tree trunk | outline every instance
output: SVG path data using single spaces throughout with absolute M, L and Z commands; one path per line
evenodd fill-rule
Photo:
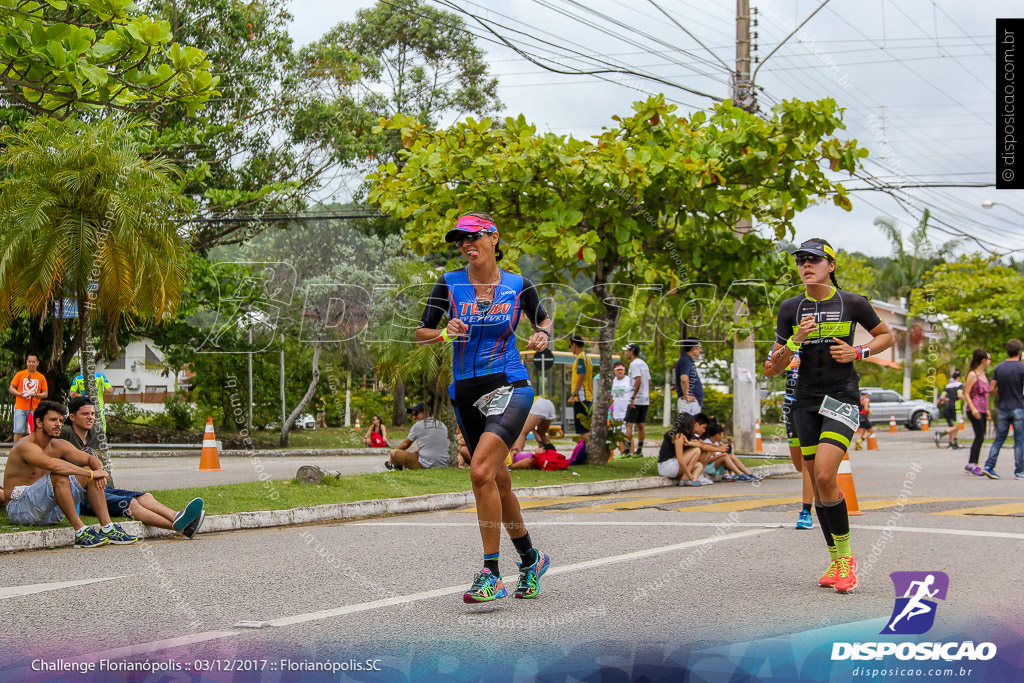
M 314 343 L 314 348 L 312 360 L 312 378 L 306 391 L 298 404 L 288 417 L 283 425 L 280 440 L 280 445 L 283 449 L 288 447 L 290 430 L 298 417 L 312 399 L 316 391 L 320 376 L 319 363 L 319 359 L 321 348 L 321 343 L 319 337 Z
M 79 339 L 81 344 L 82 364 L 82 372 L 84 383 L 84 396 L 90 399 L 97 408 L 97 418 L 94 424 L 99 439 L 100 451 L 99 457 L 105 469 L 111 476 L 107 483 L 113 485 L 113 476 L 107 439 L 104 426 L 103 416 L 98 410 L 99 405 L 95 374 L 95 351 L 92 340 L 92 326 L 91 315 L 93 303 L 89 298 L 80 298 L 78 303 L 80 328 Z
M 391 422 L 393 426 L 403 426 L 406 422 L 406 413 L 405 384 L 400 378 L 394 382 L 393 397 L 393 409 Z
M 611 388 L 613 377 L 613 355 L 617 323 L 621 309 L 617 304 L 617 299 L 610 294 L 603 282 L 595 286 L 594 293 L 604 305 L 604 314 L 597 317 L 602 324 L 599 335 L 599 380 L 592 408 L 590 436 L 587 446 L 587 461 L 596 464 L 606 464 L 613 453 L 609 447 L 607 416 L 611 401 Z
M 454 409 L 448 396 L 444 396 L 442 407 L 443 405 L 444 422 L 448 431 L 449 441 L 449 446 L 448 467 L 458 467 L 458 441 L 456 437 L 457 422 L 455 416 Z

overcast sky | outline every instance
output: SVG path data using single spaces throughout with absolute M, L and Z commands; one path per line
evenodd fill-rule
M 865 171 L 889 183 L 995 184 L 995 18 L 1024 16 L 1024 2 L 1007 0 L 866 0 L 857 3 L 832 0 L 759 68 L 756 78 L 762 110 L 782 99 L 833 97 L 846 109 L 847 136 L 857 139 L 872 152 Z M 703 93 L 722 97 L 728 93 L 728 70 L 735 66 L 735 2 L 694 0 L 632 0 L 628 3 L 599 0 L 450 0 L 489 23 L 513 43 L 552 66 L 593 69 L 597 58 Z M 952 238 L 938 230 L 967 233 L 995 250 L 1024 249 L 1024 192 L 987 188 L 924 188 L 903 190 L 906 208 L 883 192 L 854 192 L 854 210 L 848 213 L 829 205 L 810 209 L 797 217 L 797 241 L 820 235 L 837 247 L 879 256 L 891 251 L 874 222 L 877 216 L 892 216 L 908 231 L 927 206 L 935 216 L 933 235 L 940 242 Z M 480 24 L 463 15 L 488 57 L 507 114 L 523 114 L 542 129 L 583 138 L 596 134 L 612 115 L 629 111 L 631 102 L 658 91 L 687 111 L 709 107 L 710 98 L 632 75 L 560 75 L 544 70 L 495 40 Z M 755 55 L 765 57 L 801 22 L 821 4 L 820 0 L 753 0 L 758 23 Z M 292 0 L 292 33 L 299 46 L 316 39 L 326 30 L 374 3 Z M 988 210 L 980 205 L 986 198 L 997 203 Z M 854 180 L 847 187 L 862 187 L 866 183 Z M 978 246 L 963 238 L 965 250 Z

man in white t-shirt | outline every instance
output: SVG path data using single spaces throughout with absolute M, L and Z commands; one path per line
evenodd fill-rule
M 650 386 L 650 371 L 648 365 L 640 357 L 640 347 L 634 343 L 629 343 L 623 349 L 625 359 L 629 362 L 628 376 L 631 384 L 630 389 L 630 400 L 625 417 L 626 427 L 625 436 L 627 448 L 631 451 L 633 456 L 642 456 L 643 443 L 645 436 L 645 423 L 650 400 L 649 396 Z M 632 452 L 632 433 L 636 424 L 638 441 L 636 450 Z
M 624 422 L 630 398 L 630 382 L 625 364 L 617 360 L 614 365 L 614 375 L 611 390 L 612 401 L 610 408 L 610 416 L 612 420 L 623 423 L 616 427 L 615 431 L 620 434 L 624 434 Z M 624 439 L 619 438 L 619 447 L 622 457 L 626 456 L 628 452 Z
M 385 463 L 386 469 L 419 469 L 441 467 L 446 467 L 448 462 L 448 432 L 444 423 L 432 417 L 422 402 L 413 406 L 410 411 L 415 422 L 408 433 L 408 437 L 401 442 L 396 449 L 392 450 L 390 457 Z M 408 451 L 413 442 L 417 442 L 418 451 Z

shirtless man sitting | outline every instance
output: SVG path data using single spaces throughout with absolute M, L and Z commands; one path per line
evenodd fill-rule
M 103 491 L 108 477 L 99 458 L 76 449 L 69 443 L 58 438 L 66 412 L 61 404 L 43 400 L 32 413 L 36 431 L 15 443 L 9 454 L 4 478 L 5 504 L 8 517 L 13 524 L 25 526 L 57 525 L 66 516 L 75 532 L 74 548 L 98 547 L 110 543 L 122 545 L 136 542 L 139 538 L 127 534 L 110 520 Z M 83 524 L 75 508 L 85 500 L 89 501 L 102 526 L 95 530 Z

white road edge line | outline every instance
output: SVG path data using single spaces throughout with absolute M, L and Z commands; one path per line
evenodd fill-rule
M 351 614 L 396 605 L 466 592 L 466 585 L 462 584 L 401 596 L 368 602 L 349 605 L 320 611 L 268 620 L 267 623 L 274 627 L 286 626 Z M 716 536 L 586 561 L 561 567 L 553 567 L 545 576 L 549 576 L 621 562 L 631 561 L 669 552 L 688 549 L 703 545 L 737 539 L 762 533 L 770 529 L 761 528 Z
M 43 592 L 79 586 L 125 578 L 124 576 L 115 576 L 90 579 L 68 581 L 25 585 L 5 587 L 0 587 L 0 599 L 6 599 L 25 596 Z

